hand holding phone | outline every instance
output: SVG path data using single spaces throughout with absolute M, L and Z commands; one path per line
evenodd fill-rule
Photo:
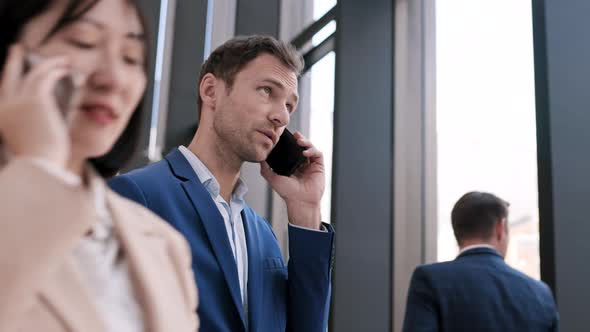
M 266 161 L 275 173 L 285 176 L 290 176 L 302 165 L 308 160 L 303 154 L 304 148 L 299 145 L 289 130 L 285 128 L 278 142 L 268 156 Z
M 299 133 L 292 135 L 286 129 L 284 135 L 269 156 L 266 162 L 261 163 L 261 174 L 274 190 L 286 203 L 288 219 L 291 224 L 312 229 L 320 229 L 321 219 L 321 200 L 325 187 L 325 169 L 322 152 L 317 149 L 311 142 Z M 289 177 L 280 175 L 290 175 L 296 173 Z
M 57 86 L 64 84 L 59 82 L 65 77 L 72 74 L 67 57 L 53 57 L 35 63 L 38 59 L 28 59 L 27 51 L 22 45 L 16 44 L 11 47 L 2 69 L 2 74 L 0 78 L 0 148 L 5 155 L 11 156 L 43 159 L 64 167 L 70 152 L 70 140 L 68 128 L 68 123 L 72 117 L 69 113 L 65 120 L 62 115 L 68 110 L 72 100 L 65 101 L 58 106 L 57 96 L 58 92 Z
M 83 84 L 83 77 L 79 74 L 73 73 L 64 77 L 57 82 L 54 89 L 54 94 L 56 99 L 56 103 L 65 119 L 67 113 L 71 106 L 75 95 L 76 89 Z M 26 74 L 33 67 L 43 61 L 42 57 L 33 53 L 29 53 L 25 56 L 24 71 Z

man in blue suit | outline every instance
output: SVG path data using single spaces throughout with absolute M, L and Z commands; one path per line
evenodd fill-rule
M 198 85 L 200 113 L 199 127 L 190 145 L 177 147 L 161 161 L 112 179 L 110 185 L 117 192 L 147 207 L 169 222 L 189 240 L 193 257 L 193 268 L 199 291 L 200 302 L 198 312 L 203 332 L 280 331 L 322 332 L 326 330 L 330 302 L 332 253 L 334 231 L 331 226 L 320 221 L 320 200 L 323 194 L 325 179 L 322 153 L 298 132 L 294 135 L 308 160 L 292 177 L 276 175 L 265 161 L 270 151 L 276 144 L 297 104 L 298 76 L 303 66 L 302 57 L 289 45 L 264 35 L 233 38 L 215 50 L 203 65 Z M 261 174 L 286 203 L 289 223 L 289 265 L 285 266 L 278 243 L 269 224 L 246 204 L 243 197 L 247 189 L 240 179 L 240 168 L 245 161 L 261 163 Z
M 559 318 L 551 291 L 545 283 L 533 279 L 510 267 L 504 261 L 508 243 L 508 203 L 489 193 L 477 192 L 470 192 L 461 197 L 454 207 L 451 216 L 453 229 L 460 248 L 460 253 L 454 261 L 421 266 L 416 269 L 412 277 L 408 297 L 403 332 L 437 331 L 467 332 L 526 332 L 558 331 Z

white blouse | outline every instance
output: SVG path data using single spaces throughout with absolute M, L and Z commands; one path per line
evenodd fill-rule
M 114 225 L 106 204 L 106 185 L 103 180 L 90 181 L 89 189 L 94 197 L 97 213 L 100 217 L 100 222 L 92 226 L 92 233 L 82 239 L 72 253 L 81 273 L 83 283 L 90 292 L 95 304 L 99 315 L 105 323 L 108 332 L 141 332 L 145 331 L 142 308 L 137 300 L 131 279 L 128 264 L 114 230 Z M 82 184 L 78 176 L 43 160 L 34 159 L 35 163 L 46 170 L 51 174 L 74 186 Z

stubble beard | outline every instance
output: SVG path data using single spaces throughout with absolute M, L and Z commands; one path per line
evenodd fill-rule
M 214 129 L 219 141 L 219 147 L 224 154 L 232 154 L 232 156 L 226 155 L 226 157 L 238 159 L 240 163 L 249 162 L 257 163 L 266 159 L 268 152 L 261 154 L 258 148 L 249 135 L 243 131 L 222 124 L 222 121 L 214 121 Z
M 257 163 L 263 161 L 268 157 L 268 153 L 264 152 L 260 152 L 261 148 L 255 143 L 247 139 L 237 140 L 236 147 L 236 151 L 241 160 L 246 162 L 250 162 Z

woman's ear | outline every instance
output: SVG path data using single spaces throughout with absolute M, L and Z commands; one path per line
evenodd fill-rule
M 215 109 L 216 99 L 216 87 L 218 80 L 212 73 L 208 73 L 203 76 L 199 85 L 199 94 L 202 100 L 203 109 L 205 106 L 213 111 Z

